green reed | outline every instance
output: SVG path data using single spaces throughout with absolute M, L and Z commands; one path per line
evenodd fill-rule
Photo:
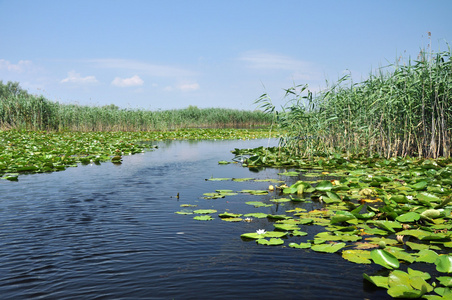
M 139 109 L 121 109 L 114 105 L 100 106 L 85 106 L 73 104 L 62 104 L 50 101 L 41 96 L 30 95 L 19 87 L 17 83 L 11 83 L 3 84 L 0 80 L 0 129 L 41 130 L 64 131 L 140 131 L 173 130 L 185 128 L 241 128 L 268 125 L 271 121 L 271 117 L 260 111 L 246 111 L 233 109 L 215 108 L 207 108 L 203 109 L 193 106 L 183 109 L 179 109 L 156 111 L 151 111 Z
M 374 155 L 388 157 L 400 156 L 439 157 L 449 157 L 451 152 L 450 143 L 452 124 L 452 69 L 450 47 L 448 51 L 433 53 L 421 52 L 417 60 L 409 60 L 405 63 L 397 62 L 370 74 L 368 79 L 360 83 L 354 83 L 348 74 L 333 85 L 314 96 L 308 89 L 307 85 L 299 85 L 286 90 L 287 104 L 279 111 L 275 111 L 270 98 L 265 94 L 255 101 L 267 111 L 272 110 L 277 119 L 278 124 L 290 133 L 281 139 L 281 143 L 291 149 L 294 154 L 303 154 L 343 152 L 349 154 Z

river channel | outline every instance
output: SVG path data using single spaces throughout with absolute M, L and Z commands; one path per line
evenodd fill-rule
M 277 174 L 283 170 L 269 169 L 254 173 L 238 164 L 218 165 L 219 160 L 233 160 L 233 148 L 251 148 L 269 145 L 267 140 L 235 141 L 182 141 L 160 142 L 156 150 L 125 157 L 122 164 L 81 165 L 62 172 L 19 176 L 19 182 L 0 180 L 0 298 L 5 299 L 388 299 L 386 291 L 374 288 L 362 280 L 362 273 L 372 274 L 380 268 L 373 265 L 359 265 L 343 260 L 339 254 L 316 253 L 309 249 L 294 249 L 287 246 L 265 246 L 241 239 L 241 234 L 261 229 L 272 230 L 272 226 L 267 219 L 255 219 L 251 222 L 226 222 L 217 217 L 220 212 L 262 212 L 275 214 L 302 204 L 287 204 L 257 209 L 245 204 L 246 201 L 268 201 L 271 196 L 240 194 L 219 199 L 204 199 L 202 194 L 221 189 L 239 191 L 245 189 L 268 189 L 269 182 L 208 181 L 209 178 L 224 178 L 289 179 Z M 197 209 L 218 209 L 212 221 L 195 221 L 192 215 L 178 215 L 182 204 L 197 205 Z M 312 238 L 317 226 L 304 225 L 301 230 L 311 233 L 300 242 Z

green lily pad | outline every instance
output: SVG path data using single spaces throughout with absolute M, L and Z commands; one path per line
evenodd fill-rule
M 399 262 L 397 258 L 392 254 L 382 249 L 376 249 L 371 251 L 371 257 L 374 262 L 375 263 L 380 265 L 388 269 L 397 269 L 399 266 Z
M 421 215 L 415 212 L 409 212 L 398 216 L 396 219 L 398 222 L 407 223 L 418 221 L 420 219 Z
M 241 193 L 248 193 L 254 195 L 264 195 L 268 194 L 268 191 L 266 190 L 245 190 L 247 189 L 239 191 Z
M 327 191 L 331 191 L 332 187 L 333 189 L 333 185 L 330 181 L 326 180 L 323 180 L 322 182 L 321 180 L 315 188 L 316 190 L 325 192 Z
M 234 217 L 230 217 L 226 218 L 221 218 L 222 221 L 233 222 L 238 222 L 243 221 L 243 219 L 238 217 L 232 218 Z
M 249 233 L 245 233 L 241 235 L 242 238 L 251 239 L 271 238 L 279 238 L 287 235 L 287 233 L 285 232 L 272 231 L 268 231 L 259 235 L 257 232 Z
M 274 204 L 266 204 L 262 202 L 258 201 L 247 201 L 249 202 L 245 202 L 245 204 L 250 205 L 251 205 L 257 208 L 258 207 L 269 207 L 273 205 Z
M 363 276 L 363 278 L 372 283 L 376 286 L 379 287 L 388 289 L 389 288 L 388 277 L 384 276 L 370 276 L 364 273 Z
M 192 219 L 203 221 L 209 221 L 214 219 L 209 215 L 203 215 L 201 216 L 196 216 Z
M 239 182 L 251 181 L 255 179 L 253 178 L 233 178 L 232 181 Z
M 280 203 L 289 202 L 292 200 L 285 198 L 280 198 L 278 199 L 274 199 L 270 200 L 271 202 Z
M 199 214 L 208 214 L 215 213 L 218 211 L 214 209 L 201 209 L 193 211 L 194 213 Z
M 437 271 L 445 273 L 452 273 L 452 256 L 448 255 L 440 255 L 435 262 L 436 268 Z
M 225 212 L 226 213 L 224 213 L 217 215 L 221 218 L 237 218 L 242 216 L 242 214 L 237 214 Z
M 274 223 L 273 225 L 277 230 L 290 231 L 301 229 L 297 226 L 292 224 L 282 224 Z
M 293 236 L 305 236 L 309 233 L 297 230 L 292 230 L 294 231 L 290 232 L 290 235 Z
M 229 181 L 233 179 L 231 178 L 210 178 L 205 180 L 212 181 Z
M 299 243 L 301 244 L 293 243 L 289 243 L 289 247 L 302 249 L 306 249 L 311 247 L 311 243 Z
M 371 264 L 371 262 L 370 257 L 371 259 L 370 251 L 362 250 L 346 250 L 342 251 L 342 257 L 347 260 L 355 263 L 362 264 Z
M 440 283 L 442 285 L 448 287 L 452 287 L 452 277 L 448 276 L 439 276 L 441 277 L 436 277 L 436 278 Z
M 261 219 L 259 218 L 266 218 L 268 214 L 262 213 L 247 213 L 249 214 L 245 214 L 244 217 L 249 217 Z
M 423 249 L 425 250 L 422 250 L 417 253 L 418 257 L 416 258 L 416 262 L 435 263 L 438 257 L 438 254 L 434 251 L 427 249 Z
M 183 210 L 181 211 L 174 212 L 177 214 L 185 215 L 194 214 L 194 213 L 193 211 Z
M 323 244 L 315 245 L 311 246 L 311 249 L 317 252 L 321 252 L 334 253 L 345 247 L 347 245 L 344 243 L 329 243 L 327 244 Z
M 271 246 L 275 246 L 284 244 L 284 241 L 282 239 L 278 238 L 270 238 L 269 240 L 262 238 L 259 239 L 255 241 L 259 244 Z

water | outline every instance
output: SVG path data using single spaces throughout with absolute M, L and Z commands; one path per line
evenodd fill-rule
M 235 223 L 225 222 L 214 216 L 215 220 L 206 222 L 193 220 L 191 216 L 175 214 L 182 204 L 197 204 L 199 208 L 214 208 L 219 211 L 283 213 L 287 209 L 303 204 L 291 204 L 255 209 L 243 203 L 247 201 L 265 199 L 266 196 L 241 195 L 212 200 L 201 199 L 202 194 L 220 189 L 267 189 L 268 183 L 220 181 L 205 181 L 210 177 L 257 178 L 277 178 L 280 170 L 266 169 L 256 174 L 238 165 L 218 165 L 218 160 L 232 160 L 230 149 L 267 146 L 267 140 L 249 141 L 177 141 L 161 143 L 156 151 L 125 157 L 121 166 L 106 162 L 100 166 L 82 166 L 55 173 L 19 176 L 19 182 L 0 181 L 0 294 L 2 299 L 253 299 L 380 299 L 389 298 L 384 290 L 375 289 L 362 280 L 362 273 L 373 274 L 379 267 L 353 264 L 341 258 L 339 254 L 321 254 L 308 250 L 263 246 L 251 241 L 241 241 L 240 234 L 261 229 L 273 229 L 267 220 Z M 312 226 L 303 226 L 302 230 L 310 232 L 311 239 L 317 229 Z M 306 236 L 301 238 L 290 240 L 296 242 L 306 241 Z

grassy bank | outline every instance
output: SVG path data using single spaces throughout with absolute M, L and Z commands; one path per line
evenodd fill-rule
M 30 95 L 16 83 L 9 82 L 4 85 L 0 80 L 0 129 L 40 130 L 63 131 L 141 131 L 172 130 L 186 128 L 246 128 L 270 124 L 271 118 L 260 111 L 246 111 L 233 109 L 211 108 L 202 109 L 195 106 L 190 106 L 184 109 L 153 111 L 138 109 L 122 109 L 114 105 L 109 105 L 100 107 L 84 106 L 73 104 L 63 104 L 51 101 L 41 96 Z
M 368 156 L 378 155 L 387 158 L 397 156 L 412 156 L 436 158 L 441 156 L 449 157 L 451 153 L 450 142 L 452 126 L 452 63 L 450 59 L 451 53 L 450 48 L 448 51 L 436 53 L 421 52 L 416 61 L 410 59 L 406 62 L 397 62 L 370 74 L 368 79 L 360 83 L 354 83 L 349 76 L 344 76 L 335 84 L 315 96 L 309 91 L 307 85 L 300 85 L 286 90 L 287 103 L 280 112 L 275 109 L 268 95 L 264 94 L 257 101 L 267 112 L 273 115 L 278 125 L 289 131 L 289 135 L 281 141 L 295 154 L 324 154 L 333 153 L 362 154 Z

